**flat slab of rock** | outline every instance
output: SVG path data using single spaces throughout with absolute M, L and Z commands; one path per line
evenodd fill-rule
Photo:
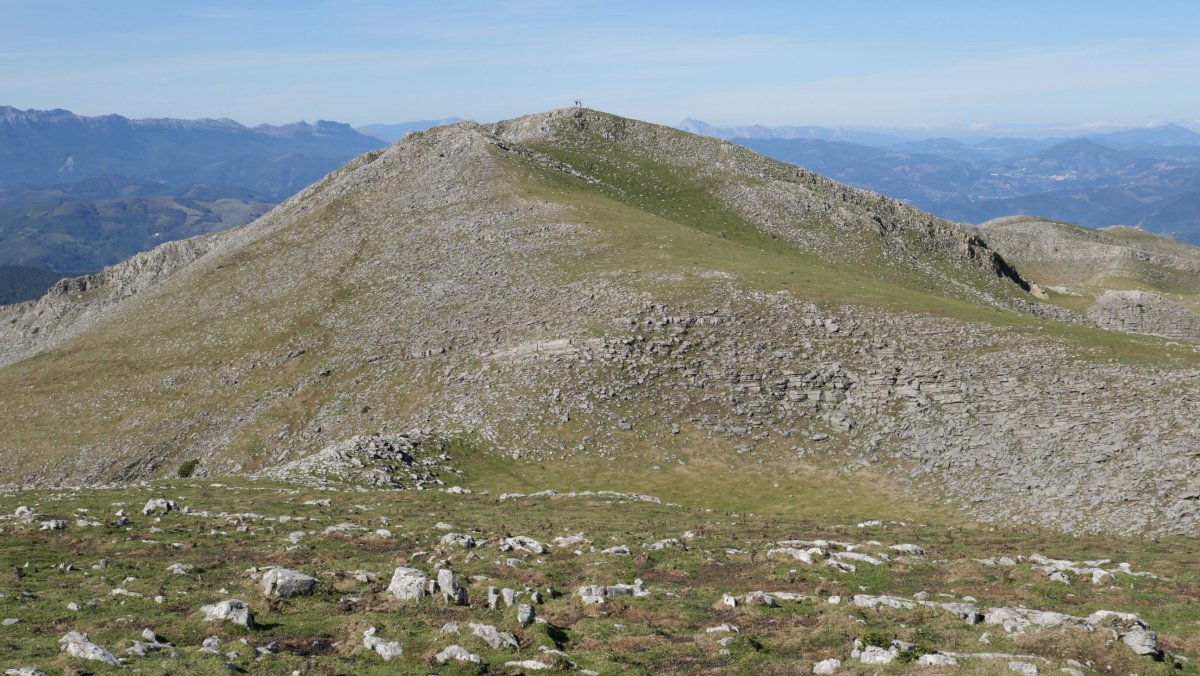
M 452 644 L 436 654 L 435 658 L 438 662 L 443 664 L 451 660 L 462 662 L 481 663 L 481 658 L 477 655 L 456 644 Z
M 103 662 L 111 666 L 121 667 L 121 663 L 113 654 L 106 649 L 92 642 L 87 634 L 71 631 L 66 634 L 59 640 L 60 650 L 73 657 L 87 660 Z
M 473 635 L 479 637 L 493 649 L 498 649 L 506 647 L 516 650 L 519 646 L 514 635 L 508 632 L 501 632 L 491 625 L 471 623 L 467 625 L 472 631 Z

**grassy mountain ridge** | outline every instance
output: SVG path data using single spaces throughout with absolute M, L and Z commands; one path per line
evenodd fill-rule
M 1186 498 L 1185 447 L 1193 433 L 1172 393 L 1189 389 L 1197 355 L 1186 347 L 1054 322 L 1025 312 L 1031 302 L 1017 277 L 977 234 L 876 194 L 853 189 L 727 143 L 593 111 L 563 110 L 490 125 L 463 123 L 409 136 L 392 148 L 359 157 L 245 228 L 225 233 L 176 273 L 108 307 L 75 336 L 0 369 L 0 406 L 7 435 L 0 453 L 18 478 L 37 483 L 125 479 L 169 473 L 190 457 L 206 477 L 269 467 L 364 431 L 429 428 L 491 456 L 541 463 L 547 472 L 607 474 L 616 482 L 673 485 L 672 476 L 690 476 L 697 491 L 742 465 L 762 463 L 764 471 L 835 476 L 867 473 L 899 495 L 908 490 L 967 505 L 981 518 L 1013 519 L 1089 530 L 1191 532 L 1197 515 Z M 1143 467 L 1153 456 L 1158 483 L 1125 460 L 1081 462 L 1081 434 L 1109 436 Z M 1136 422 L 1124 417 L 1075 425 L 1091 406 L 1127 400 L 1161 407 L 1159 420 Z M 11 325 L 54 335 L 56 328 L 15 310 Z M 84 302 L 100 288 L 64 293 L 58 303 Z M 1015 420 L 1050 431 L 1037 435 L 1011 430 Z M 1135 383 L 1119 392 L 1100 385 L 1115 381 Z M 792 509 L 781 493 L 774 508 Z

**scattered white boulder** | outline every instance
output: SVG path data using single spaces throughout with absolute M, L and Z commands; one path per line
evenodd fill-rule
M 440 538 L 440 544 L 444 546 L 457 547 L 467 549 L 475 547 L 476 543 L 473 537 L 469 535 L 457 533 L 448 533 Z
M 249 605 L 239 599 L 228 599 L 218 603 L 202 606 L 201 611 L 205 614 L 204 621 L 227 621 L 250 629 L 254 628 L 253 614 Z
M 849 560 L 876 566 L 884 565 L 885 561 L 879 558 L 858 552 L 843 551 L 845 552 L 835 552 L 832 556 L 839 561 Z
M 154 515 L 165 514 L 171 511 L 177 511 L 179 508 L 177 503 L 171 500 L 160 498 L 155 498 L 148 501 L 142 509 L 142 514 L 147 516 Z
M 377 653 L 380 657 L 386 661 L 390 661 L 398 658 L 402 656 L 403 652 L 402 644 L 394 641 L 387 641 L 376 636 L 377 630 L 375 627 L 371 627 L 364 631 L 363 643 L 364 647 Z
M 531 660 L 510 661 L 506 662 L 504 666 L 527 671 L 539 671 L 552 669 L 552 667 L 539 661 L 529 659 Z
M 816 663 L 813 668 L 813 674 L 835 674 L 842 668 L 842 660 L 830 658 Z
M 896 544 L 889 547 L 890 550 L 900 555 L 915 557 L 922 557 L 926 556 L 926 551 L 920 545 L 905 543 L 903 544 Z
M 478 664 L 482 662 L 479 656 L 456 644 L 452 644 L 441 651 L 434 656 L 438 662 L 443 664 L 451 660 L 455 660 L 461 662 L 468 662 Z
M 311 594 L 318 583 L 317 579 L 298 571 L 282 568 L 271 568 L 262 577 L 261 584 L 264 595 L 285 598 L 301 595 Z
M 546 545 L 532 538 L 524 536 L 515 536 L 513 537 L 505 538 L 500 545 L 501 551 L 509 551 L 513 550 L 522 551 L 535 554 L 544 554 L 548 551 Z
M 561 536 L 554 538 L 555 547 L 566 548 L 575 547 L 583 544 L 587 544 L 590 542 L 585 536 L 583 532 L 568 536 Z
M 778 600 L 774 595 L 763 591 L 751 591 L 744 595 L 743 600 L 746 605 L 761 605 L 767 607 L 778 607 Z
M 395 569 L 387 591 L 396 599 L 411 601 L 419 601 L 425 597 L 428 579 L 425 573 L 417 569 L 403 566 Z
M 646 597 L 650 595 L 642 580 L 636 578 L 632 585 L 623 584 L 611 585 L 587 585 L 580 587 L 577 593 L 585 604 L 602 604 L 606 598 L 621 596 L 632 596 L 638 598 Z
M 801 548 L 787 546 L 769 549 L 766 557 L 774 559 L 780 558 L 797 560 L 808 565 L 812 565 L 818 561 L 823 560 L 828 556 L 827 550 L 817 547 Z
M 1137 654 L 1159 658 L 1162 654 L 1156 635 L 1144 621 L 1136 614 L 1104 610 L 1097 611 L 1085 618 L 1055 612 L 1021 608 L 1002 607 L 989 609 L 984 617 L 984 623 L 1002 626 L 1007 633 L 1020 633 L 1030 629 L 1036 630 L 1064 626 L 1073 626 L 1092 630 L 1103 628 L 1110 630 L 1113 635 Z
M 886 649 L 876 646 L 868 646 L 861 651 L 858 660 L 864 664 L 883 665 L 892 663 L 897 657 L 898 651 L 893 648 Z
M 473 635 L 480 638 L 493 649 L 510 648 L 514 650 L 518 649 L 519 645 L 514 635 L 508 632 L 501 632 L 491 625 L 476 623 L 470 623 L 466 626 L 471 630 Z
M 92 642 L 86 634 L 75 631 L 71 631 L 64 635 L 59 641 L 61 651 L 65 652 L 70 656 L 86 660 L 103 662 L 111 666 L 120 667 L 121 663 L 113 654 L 106 649 Z
M 437 588 L 442 592 L 443 600 L 446 604 L 467 605 L 468 601 L 468 590 L 459 584 L 453 572 L 450 568 L 443 568 L 438 571 L 437 580 Z
M 533 606 L 528 604 L 521 604 L 517 606 L 517 619 L 518 623 L 522 628 L 527 627 L 532 624 L 535 620 L 536 615 Z

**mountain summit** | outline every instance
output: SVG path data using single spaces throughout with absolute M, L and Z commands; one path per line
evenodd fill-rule
M 914 490 L 970 508 L 977 516 L 1094 531 L 1195 532 L 1200 518 L 1187 471 L 1197 435 L 1185 395 L 1196 390 L 1195 352 L 1185 347 L 1087 328 L 1070 311 L 1036 302 L 1026 281 L 974 231 L 718 140 L 585 109 L 564 109 L 488 125 L 464 122 L 410 135 L 387 149 L 362 155 L 244 228 L 167 246 L 85 279 L 64 281 L 42 300 L 0 310 L 1 459 L 13 480 L 36 484 L 126 480 L 169 473 L 189 459 L 199 477 L 278 467 L 361 433 L 419 429 L 494 456 L 558 467 L 585 461 L 589 472 L 619 474 L 630 490 L 653 478 L 767 462 L 782 472 L 871 472 L 882 490 Z

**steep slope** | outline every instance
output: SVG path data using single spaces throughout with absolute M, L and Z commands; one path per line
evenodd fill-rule
M 111 308 L 138 293 L 152 288 L 210 250 L 222 235 L 217 234 L 166 243 L 94 274 L 58 280 L 38 299 L 0 307 L 0 367 L 58 345 L 86 328 Z
M 1195 532 L 1200 515 L 1188 477 L 1198 436 L 1185 396 L 1198 386 L 1192 350 L 1039 319 L 1020 278 L 976 233 L 895 202 L 759 156 L 732 144 L 592 111 L 563 110 L 485 126 L 464 123 L 412 135 L 384 151 L 362 156 L 247 227 L 219 235 L 208 251 L 159 283 L 108 308 L 54 346 L 31 339 L 29 356 L 0 370 L 0 457 L 15 480 L 38 483 L 127 479 L 171 472 L 184 460 L 197 459 L 199 476 L 262 469 L 306 455 L 359 433 L 421 428 L 489 457 L 538 463 L 548 478 L 577 472 L 626 486 L 727 483 L 736 492 L 738 468 L 762 464 L 781 478 L 828 470 L 889 492 L 908 486 L 971 509 L 977 516 L 1088 530 Z

